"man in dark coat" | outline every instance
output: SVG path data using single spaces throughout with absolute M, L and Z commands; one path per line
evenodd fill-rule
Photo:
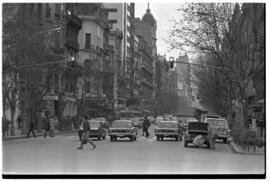
M 88 120 L 87 116 L 84 116 L 83 123 L 83 128 L 84 130 L 82 134 L 80 147 L 77 148 L 79 149 L 83 149 L 83 145 L 88 143 L 89 142 L 92 146 L 94 150 L 96 147 L 96 146 L 89 137 L 90 126 Z
M 33 121 L 31 121 L 29 126 L 29 130 L 27 136 L 27 138 L 29 138 L 31 131 L 34 136 L 35 138 L 36 136 L 34 130 L 34 125 Z
M 44 138 L 46 138 L 48 131 L 50 134 L 50 120 L 46 115 L 45 118 L 46 116 L 45 121 L 44 130 L 45 128 Z
M 150 121 L 147 117 L 146 115 L 143 122 L 143 136 L 145 131 L 146 135 L 146 137 L 149 137 L 149 134 L 148 129 L 150 125 Z

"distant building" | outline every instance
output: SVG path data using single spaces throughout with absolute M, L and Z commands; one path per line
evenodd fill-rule
M 108 12 L 109 21 L 113 22 L 112 31 L 117 29 L 121 31 L 123 36 L 121 43 L 121 73 L 117 77 L 118 87 L 117 101 L 116 108 L 120 111 L 128 111 L 128 103 L 132 98 L 134 89 L 133 85 L 134 69 L 134 31 L 134 26 L 132 25 L 134 16 L 134 3 L 104 3 L 104 6 Z
M 189 59 L 187 55 L 183 56 L 178 56 L 180 57 L 176 58 L 176 61 L 185 62 L 186 63 L 180 63 L 176 63 L 175 71 L 177 72 L 177 93 L 179 97 L 180 104 L 179 109 L 179 114 L 188 115 L 193 115 L 192 104 L 191 98 L 192 96 L 191 82 L 190 77 L 190 65 L 188 64 L 184 64 L 187 63 L 189 63 Z
M 113 99 L 113 76 L 107 76 L 107 74 L 113 75 L 113 62 L 112 58 L 114 51 L 112 47 L 109 47 L 109 32 L 110 26 L 108 20 L 108 14 L 103 8 L 102 3 L 79 3 L 76 7 L 76 11 L 78 15 L 82 21 L 82 29 L 81 29 L 78 37 L 80 45 L 80 53 L 79 53 L 81 65 L 84 67 L 84 74 L 81 78 L 83 79 L 79 87 L 83 96 L 79 97 L 83 100 L 82 114 L 90 115 L 91 117 L 95 117 L 104 116 L 108 109 L 112 109 Z
M 156 38 L 156 34 L 157 26 L 156 21 L 149 8 L 149 3 L 145 14 L 143 15 L 142 19 L 138 18 L 134 18 L 135 33 L 140 37 L 141 45 L 146 49 L 142 52 L 148 52 L 147 54 L 151 60 L 152 64 L 153 65 L 148 64 L 146 72 L 149 71 L 150 75 L 149 76 L 152 76 L 151 85 L 151 90 L 147 90 L 152 92 L 147 94 L 150 95 L 149 99 L 154 99 L 154 100 L 147 103 L 149 109 L 146 110 L 146 112 L 153 114 L 154 108 L 156 103 L 155 99 L 156 93 L 156 61 L 157 57 Z M 149 79 L 148 74 L 144 72 L 146 67 L 144 64 L 146 59 L 143 53 L 142 56 L 142 82 L 146 79 L 151 80 Z M 143 88 L 142 84 L 141 83 L 142 89 L 142 93 L 144 92 L 146 88 Z M 148 100 L 145 98 L 143 98 L 143 101 Z M 143 78 L 146 76 L 148 78 Z M 146 43 L 141 43 L 144 42 Z

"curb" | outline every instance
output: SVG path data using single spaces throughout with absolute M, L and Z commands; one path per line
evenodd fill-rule
M 27 135 L 20 135 L 16 136 L 5 137 L 3 138 L 2 136 L 2 141 L 14 140 L 17 139 L 27 139 Z M 71 130 L 67 131 L 59 131 L 54 133 L 54 135 L 57 135 L 64 134 L 77 132 L 79 130 Z M 42 133 L 36 133 L 36 135 L 37 137 L 42 136 Z
M 234 153 L 238 154 L 249 155 L 265 155 L 265 152 L 251 152 L 243 151 L 233 142 L 235 141 L 230 141 L 229 144 L 232 149 Z

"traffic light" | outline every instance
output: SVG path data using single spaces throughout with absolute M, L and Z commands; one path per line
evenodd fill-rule
M 168 62 L 170 63 L 170 68 L 174 68 L 174 61 L 173 61 Z

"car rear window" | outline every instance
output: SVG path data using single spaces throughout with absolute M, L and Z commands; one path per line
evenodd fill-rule
M 158 128 L 178 128 L 178 124 L 173 122 L 161 122 L 158 124 Z
M 191 130 L 199 130 L 208 131 L 208 124 L 204 123 L 196 122 L 189 122 L 188 125 L 188 129 Z
M 226 126 L 226 121 L 222 119 L 206 119 L 206 122 L 211 126 Z
M 113 122 L 111 126 L 113 128 L 131 128 L 132 126 L 133 125 L 129 122 Z

